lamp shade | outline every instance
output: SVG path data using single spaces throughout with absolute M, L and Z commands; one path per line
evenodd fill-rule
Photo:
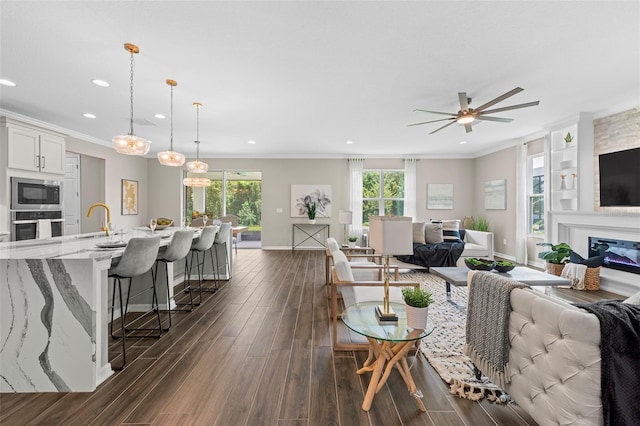
M 369 245 L 374 248 L 376 253 L 384 255 L 404 255 L 413 254 L 413 229 L 411 217 L 405 217 L 369 216 Z
M 339 212 L 338 219 L 340 224 L 352 224 L 352 211 L 344 210 L 339 210 Z

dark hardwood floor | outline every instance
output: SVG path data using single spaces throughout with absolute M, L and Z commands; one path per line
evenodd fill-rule
M 181 425 L 268 425 L 531 425 L 536 423 L 518 407 L 474 402 L 451 395 L 448 388 L 422 356 L 415 358 L 412 373 L 418 388 L 422 390 L 427 413 L 420 413 L 399 375 L 394 371 L 387 383 L 376 396 L 370 413 L 362 411 L 361 406 L 369 375 L 359 376 L 354 372 L 367 356 L 362 352 L 333 353 L 330 344 L 330 330 L 324 281 L 324 251 L 280 251 L 240 250 L 235 258 L 233 278 L 216 293 L 206 295 L 202 304 L 192 312 L 173 314 L 174 327 L 159 339 L 128 339 L 128 363 L 125 369 L 116 373 L 91 393 L 41 393 L 0 394 L 0 425 L 44 424 L 84 425 L 91 424 L 113 425 L 126 424 Z M 598 294 L 558 289 L 561 297 L 577 299 L 608 297 Z M 111 341 L 110 356 L 113 365 L 120 365 L 120 340 Z

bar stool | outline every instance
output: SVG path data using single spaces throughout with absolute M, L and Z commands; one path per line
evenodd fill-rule
M 220 225 L 220 229 L 216 235 L 213 247 L 215 251 L 216 263 L 216 272 L 217 282 L 221 281 L 220 280 L 218 256 L 218 247 L 223 247 L 223 250 L 225 258 L 226 271 L 230 271 L 230 267 L 227 248 L 227 242 L 229 238 L 231 231 L 231 223 L 223 223 Z
M 121 370 L 126 365 L 126 333 L 127 329 L 125 324 L 131 290 L 132 279 L 145 273 L 151 270 L 153 297 L 152 310 L 155 310 L 158 322 L 158 336 L 144 336 L 147 337 L 160 337 L 162 333 L 161 321 L 157 304 L 157 297 L 155 285 L 155 274 L 152 268 L 158 255 L 160 241 L 161 237 L 159 235 L 154 237 L 140 238 L 134 238 L 130 239 L 119 261 L 116 265 L 109 269 L 108 276 L 114 279 L 114 284 L 111 308 L 111 318 L 110 331 L 113 338 L 122 338 L 123 363 L 117 370 Z M 114 335 L 113 328 L 116 288 L 117 286 L 121 313 L 121 336 Z M 122 278 L 129 278 L 129 283 L 127 293 L 126 304 L 123 303 L 122 290 L 121 282 Z M 128 331 L 148 331 L 157 329 L 131 329 Z
M 189 280 L 191 276 L 191 269 L 193 265 L 193 256 L 196 255 L 196 263 L 198 274 L 198 287 L 200 299 L 198 305 L 202 302 L 202 291 L 203 293 L 202 285 L 204 269 L 204 265 L 206 257 L 206 251 L 212 248 L 217 233 L 219 228 L 212 226 L 207 226 L 202 229 L 202 232 L 198 240 L 192 243 L 190 249 L 191 259 L 188 263 L 185 257 L 185 270 L 189 269 Z M 212 267 L 213 269 L 213 255 L 210 254 Z M 200 261 L 200 254 L 202 254 L 202 261 Z M 212 290 L 214 292 L 218 289 L 216 288 Z M 208 291 L 206 288 L 204 291 Z
M 165 268 L 167 297 L 168 327 L 163 329 L 163 331 L 168 331 L 172 325 L 171 314 L 171 305 L 170 287 L 172 284 L 172 280 L 170 281 L 168 274 L 168 263 L 176 261 L 187 257 L 193 241 L 194 229 L 186 229 L 175 231 L 169 244 L 166 249 L 158 254 L 155 265 L 155 273 L 157 278 L 157 270 L 159 261 L 165 264 Z M 191 305 L 189 310 L 193 310 L 193 299 L 191 291 L 190 282 L 186 279 L 187 268 L 185 267 L 183 284 L 183 288 L 179 293 L 188 292 L 190 299 L 190 304 L 176 304 L 176 306 L 182 306 Z M 174 294 L 174 301 L 176 295 Z

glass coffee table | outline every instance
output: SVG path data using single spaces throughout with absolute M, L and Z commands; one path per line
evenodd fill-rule
M 390 306 L 396 313 L 398 317 L 398 324 L 387 324 L 378 322 L 374 309 L 383 302 L 363 302 L 347 307 L 342 314 L 342 320 L 347 327 L 357 333 L 366 337 L 369 343 L 369 355 L 357 374 L 373 371 L 362 406 L 363 411 L 369 411 L 375 395 L 387 381 L 393 367 L 397 368 L 408 387 L 410 395 L 415 399 L 420 411 L 427 412 L 421 400 L 423 396 L 421 391 L 417 389 L 410 372 L 407 360 L 407 354 L 416 341 L 423 339 L 432 333 L 434 328 L 433 322 L 429 318 L 426 330 L 415 330 L 406 326 L 406 313 L 404 304 L 390 302 Z

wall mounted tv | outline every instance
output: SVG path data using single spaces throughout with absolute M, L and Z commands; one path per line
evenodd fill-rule
M 640 206 L 640 148 L 632 149 L 599 155 L 600 197 L 600 206 Z

